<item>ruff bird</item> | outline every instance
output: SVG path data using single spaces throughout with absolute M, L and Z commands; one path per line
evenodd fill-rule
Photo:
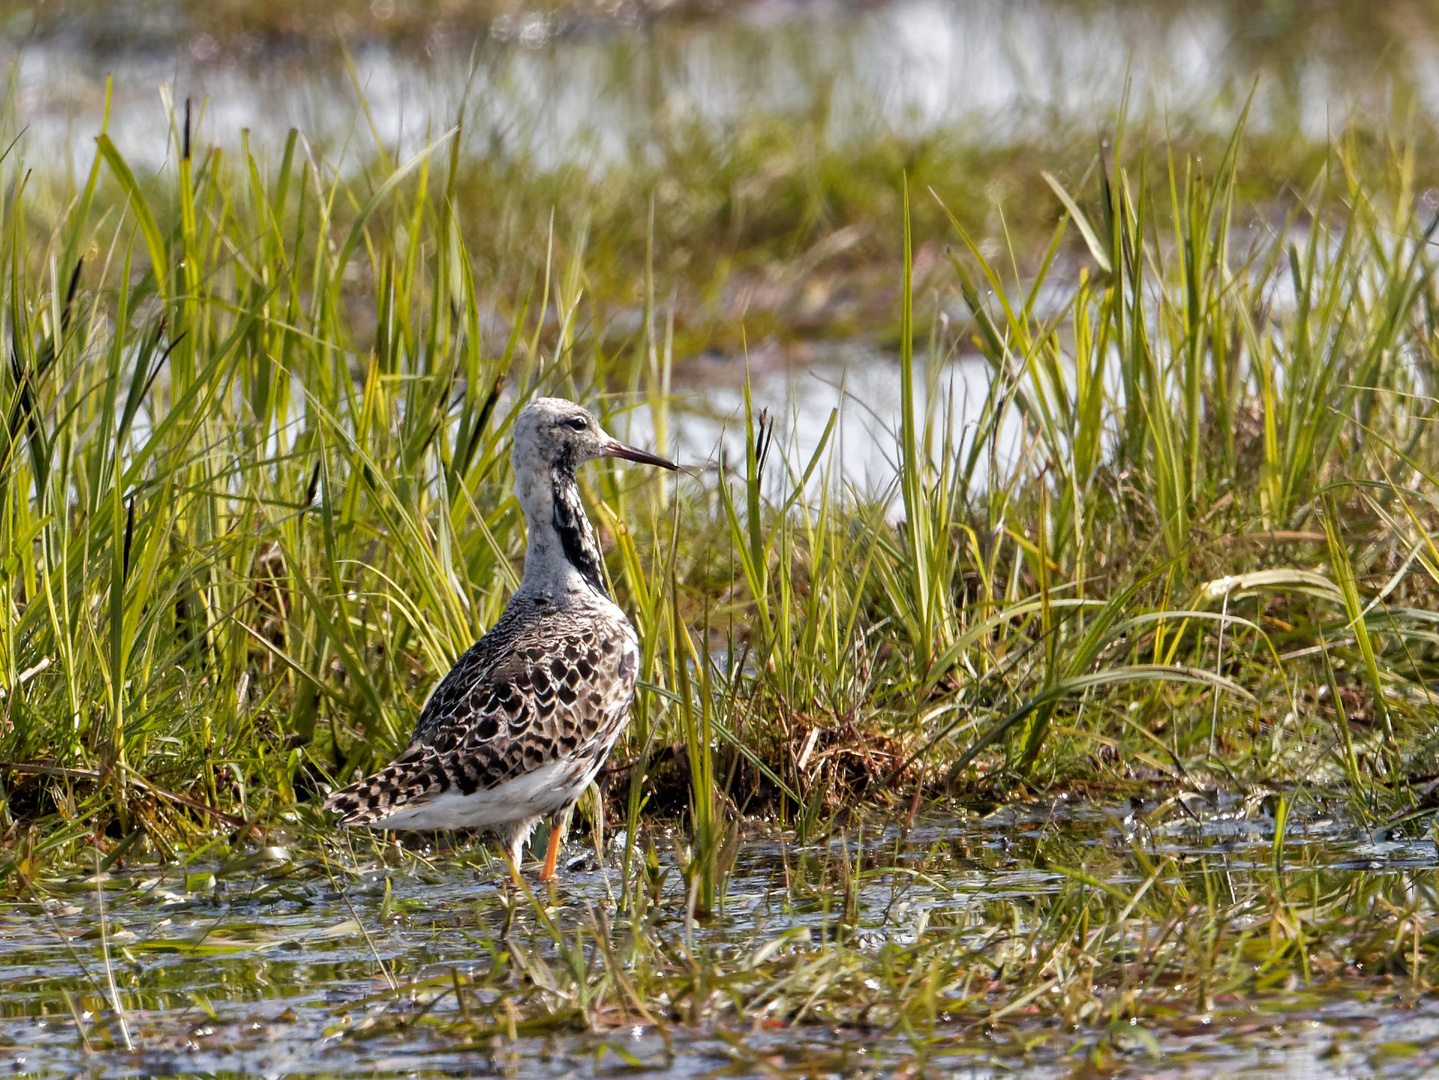
M 331 794 L 324 806 L 340 815 L 338 825 L 398 830 L 489 829 L 498 835 L 515 874 L 524 844 L 541 817 L 568 811 L 596 776 L 627 721 L 636 686 L 639 652 L 635 629 L 607 592 L 595 532 L 584 511 L 576 481 L 576 468 L 593 458 L 614 457 L 675 470 L 674 462 L 611 439 L 587 410 L 562 398 L 538 398 L 521 410 L 514 425 L 512 460 L 517 498 L 526 518 L 528 537 L 523 579 L 497 623 L 457 661 L 428 697 L 406 751 L 379 772 Z M 552 828 L 541 880 L 553 878 L 560 828 Z

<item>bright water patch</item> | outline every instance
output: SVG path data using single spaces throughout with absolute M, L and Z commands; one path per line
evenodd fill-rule
M 783 495 L 801 478 L 819 452 L 819 465 L 811 475 L 811 494 L 822 484 L 850 488 L 864 497 L 894 501 L 900 443 L 898 431 L 903 397 L 899 360 L 870 348 L 848 346 L 827 351 L 812 362 L 792 367 L 779 365 L 752 373 L 750 384 L 752 408 L 774 422 L 777 437 L 766 474 L 769 494 Z M 674 398 L 666 428 L 667 446 L 661 448 L 682 464 L 707 470 L 723 461 L 729 470 L 744 472 L 746 434 L 743 389 L 729 369 L 739 361 L 728 361 L 713 382 L 685 386 Z M 991 370 L 983 360 L 972 358 L 942 363 L 930 374 L 923 361 L 917 362 L 912 404 L 921 423 L 928 409 L 959 426 L 949 433 L 936 424 L 932 454 L 966 456 L 973 444 L 973 431 L 990 387 Z M 1002 471 L 1013 464 L 1019 447 L 1020 417 L 1010 409 L 1001 424 L 992 450 Z M 623 438 L 640 446 L 655 442 L 655 421 L 648 407 L 640 407 L 616 427 Z M 990 458 L 984 454 L 973 474 L 977 490 L 988 480 Z
M 461 118 L 476 153 L 524 152 L 545 168 L 574 163 L 597 171 L 691 122 L 718 136 L 746 115 L 827 113 L 836 141 L 890 129 L 917 136 L 955 130 L 980 147 L 1022 146 L 1059 131 L 1094 133 L 1129 91 L 1135 121 L 1180 129 L 1226 132 L 1253 90 L 1253 127 L 1321 141 L 1344 129 L 1349 112 L 1381 116 L 1406 92 L 1431 111 L 1439 100 L 1433 15 L 1420 5 L 1394 5 L 1386 21 L 1364 5 L 1327 4 L 1317 17 L 1304 5 L 1166 4 L 905 0 L 895 3 L 808 13 L 800 4 L 753 4 L 732 18 L 660 23 L 644 30 L 618 23 L 569 34 L 536 13 L 509 20 L 472 56 L 473 40 L 447 41 L 409 52 L 375 44 L 357 47 L 353 78 L 342 57 L 228 56 L 201 30 L 175 48 L 97 57 L 71 36 L 30 43 L 19 26 L 0 46 L 0 57 L 14 65 L 18 119 L 50 164 L 72 156 L 86 162 L 103 113 L 106 79 L 115 80 L 111 133 L 129 162 L 157 168 L 170 153 L 171 120 L 157 91 L 208 103 L 202 140 L 234 145 L 243 127 L 261 148 L 278 146 L 289 126 L 298 126 L 328 154 L 338 154 L 370 125 L 388 148 L 411 152 Z

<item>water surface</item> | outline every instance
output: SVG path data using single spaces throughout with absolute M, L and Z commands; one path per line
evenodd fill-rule
M 1359 977 L 1342 984 L 1283 984 L 1271 992 L 1184 1010 L 1117 1032 L 1103 1023 L 1065 1030 L 1038 1015 L 994 1027 L 965 1020 L 912 1032 L 827 1020 L 823 1003 L 798 1023 L 772 1023 L 722 1010 L 688 1023 L 682 1000 L 660 1013 L 665 1033 L 631 1011 L 606 1013 L 588 1030 L 577 1018 L 535 1021 L 535 985 L 509 969 L 511 951 L 525 949 L 554 971 L 568 962 L 522 900 L 508 913 L 513 891 L 481 845 L 440 853 L 391 851 L 388 866 L 367 854 L 301 860 L 274 845 L 228 864 L 197 861 L 184 871 L 136 866 L 86 878 L 41 882 L 34 899 L 0 906 L 0 1063 L 21 1076 L 431 1076 L 497 1072 L 516 1077 L 590 1075 L 861 1076 L 907 1068 L 945 1077 L 1070 1076 L 1101 1046 L 1118 1076 L 1422 1076 L 1439 1066 L 1439 1003 L 1392 978 Z M 1174 857 L 1167 884 L 1198 889 L 1206 879 L 1241 897 L 1274 886 L 1377 884 L 1392 894 L 1433 889 L 1439 862 L 1433 840 L 1359 828 L 1321 805 L 1292 813 L 1276 879 L 1272 819 L 1263 800 L 1189 798 L 1190 808 L 1046 803 L 904 824 L 860 821 L 809 845 L 757 831 L 745 839 L 721 915 L 690 924 L 669 837 L 655 834 L 662 878 L 644 930 L 652 947 L 691 953 L 713 972 L 737 972 L 763 951 L 819 956 L 838 936 L 865 955 L 936 932 L 976 941 L 1034 899 L 1066 887 L 1056 852 L 1075 865 L 1114 865 L 1136 849 L 1155 861 Z M 576 841 L 553 899 L 563 932 L 604 924 L 618 949 L 631 931 L 615 916 L 621 843 L 612 839 L 603 861 Z M 480 1014 L 498 995 L 514 995 L 513 1030 L 462 1022 L 465 1007 Z M 847 921 L 829 881 L 842 862 L 858 876 L 855 917 Z M 126 1029 L 114 1018 L 100 930 L 102 894 L 110 961 Z M 1132 892 L 1143 874 L 1117 872 L 1105 883 Z M 457 979 L 470 988 L 463 1008 L 453 992 Z

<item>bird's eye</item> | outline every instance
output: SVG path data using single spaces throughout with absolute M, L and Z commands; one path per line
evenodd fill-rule
M 588 427 L 589 421 L 587 417 L 576 416 L 571 418 L 566 422 L 569 427 L 576 431 L 583 431 Z

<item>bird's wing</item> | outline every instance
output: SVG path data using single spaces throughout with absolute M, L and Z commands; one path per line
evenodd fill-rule
M 545 626 L 512 640 L 497 660 L 486 654 L 483 641 L 463 656 L 436 688 L 423 710 L 410 745 L 400 757 L 378 773 L 330 795 L 325 807 L 341 814 L 342 825 L 384 824 L 382 819 L 402 807 L 416 805 L 455 789 L 465 796 L 527 774 L 556 759 L 590 752 L 604 754 L 633 697 L 639 654 L 631 634 L 608 634 L 591 625 L 564 631 Z

